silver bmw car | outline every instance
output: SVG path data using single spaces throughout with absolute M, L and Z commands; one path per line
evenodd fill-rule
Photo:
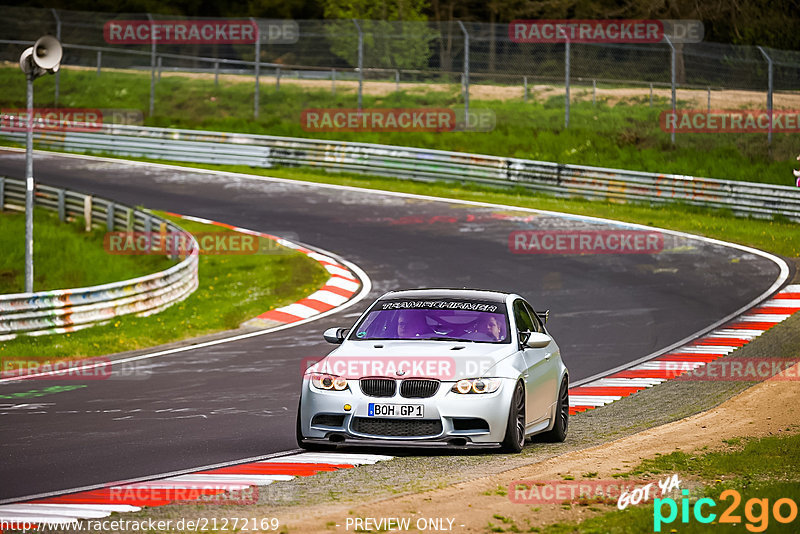
M 379 298 L 358 320 L 352 329 L 332 328 L 323 333 L 327 341 L 341 346 L 305 370 L 297 419 L 297 442 L 305 449 L 322 449 L 337 445 L 440 447 L 498 447 L 508 452 L 520 452 L 527 438 L 539 433 L 547 441 L 563 441 L 566 437 L 569 413 L 568 372 L 561 359 L 559 348 L 545 328 L 548 312 L 537 312 L 519 295 L 491 291 L 448 289 L 424 289 L 390 292 Z

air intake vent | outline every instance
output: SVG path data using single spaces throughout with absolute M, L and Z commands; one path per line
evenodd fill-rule
M 400 393 L 402 397 L 411 398 L 428 398 L 434 396 L 438 390 L 440 382 L 438 380 L 416 379 L 409 379 L 401 381 Z
M 396 382 L 391 379 L 362 379 L 359 381 L 361 390 L 365 395 L 373 397 L 394 397 L 396 390 Z
M 441 434 L 442 430 L 442 425 L 440 419 L 432 420 L 415 420 L 355 417 L 352 421 L 352 430 L 357 433 L 379 436 L 402 436 L 406 437 L 435 436 Z

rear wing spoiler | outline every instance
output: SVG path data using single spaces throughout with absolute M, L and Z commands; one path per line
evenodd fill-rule
M 544 324 L 546 324 L 549 318 L 550 309 L 547 310 L 543 311 L 535 311 L 535 313 L 539 318 L 542 322 Z

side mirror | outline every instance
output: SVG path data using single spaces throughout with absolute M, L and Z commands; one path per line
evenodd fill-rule
M 524 342 L 525 345 L 530 348 L 543 348 L 549 345 L 552 340 L 550 336 L 546 334 L 538 332 L 531 332 L 527 338 Z
M 347 329 L 339 327 L 333 327 L 335 328 L 330 328 L 324 331 L 323 336 L 325 340 L 329 343 L 335 344 L 339 344 L 343 343 L 347 333 Z

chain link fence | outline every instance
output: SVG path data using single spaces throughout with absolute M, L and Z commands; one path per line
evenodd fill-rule
M 308 20 L 286 21 L 241 18 L 241 22 L 258 26 L 260 38 L 248 43 L 219 39 L 219 35 L 179 45 L 166 39 L 123 44 L 109 39 L 108 24 L 155 23 L 184 20 L 179 17 L 136 13 L 117 14 L 3 6 L 4 23 L 0 33 L 0 60 L 16 64 L 22 49 L 43 33 L 57 36 L 64 46 L 63 66 L 77 66 L 98 69 L 136 69 L 150 72 L 152 80 L 149 112 L 152 116 L 156 100 L 155 87 L 163 71 L 202 72 L 209 75 L 232 74 L 255 76 L 254 116 L 258 116 L 258 88 L 264 77 L 279 86 L 282 79 L 319 80 L 330 84 L 330 90 L 335 92 L 337 81 L 358 81 L 358 103 L 360 108 L 363 82 L 393 82 L 398 90 L 410 82 L 461 84 L 466 103 L 472 86 L 518 86 L 520 97 L 527 99 L 533 84 L 551 84 L 569 95 L 570 84 L 592 89 L 593 102 L 598 83 L 605 88 L 649 88 L 651 104 L 653 90 L 678 89 L 707 90 L 710 110 L 712 91 L 737 90 L 762 93 L 765 109 L 775 96 L 800 91 L 800 52 L 705 42 L 634 44 L 596 43 L 519 43 L 509 37 L 509 24 L 461 23 L 457 21 L 397 22 L 362 20 Z M 777 100 L 775 107 L 789 106 L 792 102 Z M 213 24 L 214 20 L 194 18 L 190 20 Z M 55 101 L 58 106 L 59 86 L 56 82 Z

